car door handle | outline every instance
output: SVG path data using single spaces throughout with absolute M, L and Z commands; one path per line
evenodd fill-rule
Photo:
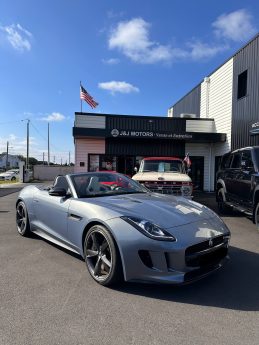
M 37 199 L 33 199 L 34 202 L 39 202 L 39 200 Z

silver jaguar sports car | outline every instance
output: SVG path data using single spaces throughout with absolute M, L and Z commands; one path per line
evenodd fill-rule
M 137 182 L 121 174 L 105 172 L 94 172 L 58 176 L 51 187 L 39 187 L 32 185 L 26 187 L 20 192 L 16 204 L 16 223 L 19 234 L 23 236 L 29 236 L 32 232 L 52 242 L 81 255 L 85 260 L 88 271 L 94 280 L 103 285 L 111 285 L 122 280 L 129 281 L 169 283 L 174 284 L 183 284 L 203 277 L 221 267 L 228 257 L 228 249 L 230 237 L 230 231 L 221 219 L 207 207 L 185 198 L 153 193 Z

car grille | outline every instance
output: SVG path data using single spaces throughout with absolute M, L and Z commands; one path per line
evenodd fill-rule
M 191 267 L 204 267 L 218 264 L 228 253 L 228 238 L 221 235 L 200 243 L 187 248 L 185 252 L 185 258 L 186 266 Z
M 177 183 L 173 181 L 166 182 L 162 181 L 145 181 L 147 182 L 142 182 L 140 183 L 145 185 L 144 186 L 148 188 L 150 191 L 158 193 L 167 194 L 181 195 L 182 194 L 181 191 L 182 184 Z

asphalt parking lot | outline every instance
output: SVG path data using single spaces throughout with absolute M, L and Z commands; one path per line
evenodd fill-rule
M 126 283 L 115 289 L 101 287 L 92 280 L 88 274 L 83 260 L 79 257 L 55 246 L 35 236 L 31 238 L 23 238 L 16 232 L 15 221 L 15 202 L 18 190 L 5 191 L 3 187 L 0 192 L 0 345 L 46 344 L 121 344 L 207 344 L 243 344 L 259 344 L 259 235 L 250 219 L 236 213 L 222 217 L 232 232 L 230 255 L 231 259 L 223 269 L 196 283 L 180 287 Z M 214 194 L 200 194 L 195 199 L 215 209 Z

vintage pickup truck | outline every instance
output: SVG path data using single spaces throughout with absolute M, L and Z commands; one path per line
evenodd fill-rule
M 147 187 L 150 191 L 166 194 L 171 194 L 190 198 L 192 194 L 193 188 L 192 182 L 191 178 L 187 174 L 184 162 L 180 158 L 172 157 L 149 157 L 145 158 L 141 161 L 139 170 L 132 178 Z

